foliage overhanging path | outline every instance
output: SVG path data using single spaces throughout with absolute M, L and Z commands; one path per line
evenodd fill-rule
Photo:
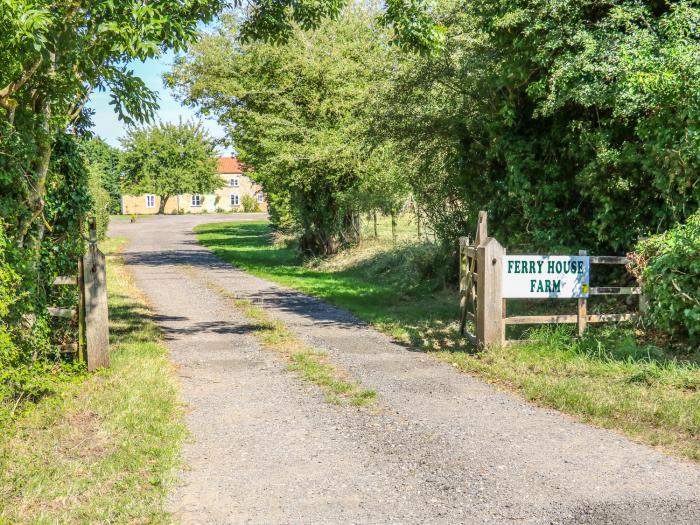
M 214 218 L 176 215 L 134 224 L 114 224 L 113 233 L 131 239 L 124 257 L 152 303 L 175 361 L 180 365 L 185 400 L 191 405 L 189 424 L 195 436 L 185 455 L 191 466 L 173 500 L 182 518 L 267 522 L 319 522 L 328 521 L 377 522 L 596 523 L 602 521 L 637 523 L 693 523 L 700 517 L 700 469 L 605 431 L 574 423 L 557 413 L 535 408 L 436 361 L 397 345 L 339 309 L 251 276 L 220 261 L 197 244 L 191 227 Z M 379 412 L 325 404 L 323 396 L 285 371 L 280 360 L 258 348 L 243 317 L 202 282 L 187 277 L 184 267 L 189 267 L 219 287 L 260 306 L 313 347 L 326 351 L 330 359 L 366 387 L 377 391 Z

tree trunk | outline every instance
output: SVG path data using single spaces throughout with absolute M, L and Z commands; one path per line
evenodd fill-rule
M 343 214 L 340 225 L 339 233 L 344 243 L 349 245 L 356 244 L 359 240 L 359 233 L 357 215 L 353 212 L 346 211 Z
M 340 247 L 340 242 L 334 237 L 327 237 L 318 232 L 310 232 L 300 237 L 300 248 L 303 254 L 314 256 L 328 256 L 337 253 Z
M 417 225 L 417 231 L 418 239 L 420 242 L 421 238 L 421 218 L 419 213 L 418 212 L 417 208 L 415 208 L 416 219 Z
M 377 213 L 375 209 L 373 212 L 373 220 L 374 232 L 374 236 L 375 240 L 378 239 L 378 235 L 377 218 Z
M 160 215 L 164 214 L 165 207 L 170 197 L 171 196 L 168 195 L 164 196 L 160 196 L 160 201 L 159 208 L 157 213 Z
M 396 233 L 397 221 L 396 214 L 392 209 L 391 214 L 391 224 L 392 238 L 393 244 L 396 244 L 397 240 L 397 231 Z
M 36 100 L 35 111 L 41 115 L 39 129 L 36 133 L 37 154 L 32 164 L 32 169 L 34 180 L 30 187 L 30 192 L 27 196 L 27 203 L 30 214 L 21 220 L 19 226 L 19 244 L 24 247 L 33 224 L 41 215 L 44 209 L 46 192 L 46 183 L 52 151 L 52 137 L 50 127 L 51 106 L 47 99 Z M 40 244 L 43 238 L 44 228 L 42 223 L 33 240 L 34 244 Z

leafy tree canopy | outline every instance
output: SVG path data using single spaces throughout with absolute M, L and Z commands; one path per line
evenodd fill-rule
M 325 20 L 338 18 L 348 4 L 355 7 L 360 6 L 346 0 L 255 0 L 249 4 L 246 17 L 241 29 L 241 35 L 244 41 L 261 40 L 268 42 L 286 43 L 293 37 L 297 28 L 305 30 L 318 29 Z M 428 0 L 387 0 L 381 4 L 385 11 L 377 19 L 384 26 L 393 29 L 392 42 L 403 48 L 427 54 L 434 54 L 442 49 L 444 38 L 444 28 L 437 24 L 431 14 L 432 2 Z
M 182 122 L 178 124 L 164 123 L 155 126 L 132 129 L 122 141 L 123 151 L 120 166 L 123 177 L 123 189 L 131 194 L 150 193 L 160 196 L 159 213 L 163 213 L 168 199 L 175 195 L 187 193 L 191 194 L 212 192 L 223 184 L 216 170 L 216 149 L 213 141 L 198 123 Z
M 271 202 L 276 221 L 296 228 L 301 232 L 303 249 L 313 253 L 332 253 L 342 244 L 353 240 L 357 213 L 365 209 L 361 181 L 378 167 L 368 159 L 373 154 L 364 147 L 363 132 L 367 127 L 367 105 L 371 88 L 390 71 L 393 51 L 388 44 L 387 34 L 375 25 L 372 13 L 357 9 L 346 11 L 343 17 L 327 24 L 313 32 L 297 28 L 284 46 L 258 41 L 243 43 L 239 40 L 239 26 L 233 18 L 224 18 L 219 32 L 206 36 L 192 47 L 189 55 L 177 63 L 170 80 L 185 101 L 198 104 L 204 112 L 217 115 L 233 140 L 242 160 L 255 168 L 255 178 L 262 183 Z
M 15 205 L 5 201 L 3 214 L 19 227 L 8 231 L 8 236 L 28 245 L 40 243 L 45 232 L 43 213 L 47 197 L 47 174 L 55 135 L 72 125 L 78 132 L 89 124 L 89 116 L 83 107 L 92 90 L 110 88 L 113 105 L 119 116 L 127 122 L 148 120 L 156 108 L 156 95 L 128 68 L 129 61 L 155 57 L 166 49 L 182 50 L 197 34 L 197 23 L 211 19 L 224 6 L 223 2 L 213 0 L 151 1 L 130 0 L 116 1 L 49 1 L 0 0 L 0 147 L 12 161 L 3 177 L 9 187 L 5 194 Z
M 631 249 L 638 237 L 664 230 L 693 213 L 700 203 L 699 163 L 700 111 L 700 9 L 692 1 L 566 0 L 551 2 L 547 0 L 460 0 L 440 3 L 434 14 L 446 28 L 445 52 L 439 57 L 404 56 L 386 90 L 375 98 L 373 135 L 392 138 L 413 161 L 411 184 L 416 195 L 422 196 L 427 213 L 443 238 L 452 240 L 472 229 L 477 209 L 488 209 L 494 234 L 511 247 L 559 250 L 586 248 L 611 253 Z

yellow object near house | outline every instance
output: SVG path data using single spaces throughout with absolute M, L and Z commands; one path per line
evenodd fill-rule
M 243 198 L 248 195 L 254 199 L 260 211 L 267 211 L 268 206 L 262 187 L 244 174 L 240 163 L 235 157 L 219 157 L 217 166 L 217 170 L 226 185 L 212 193 L 206 194 L 183 194 L 170 197 L 166 203 L 164 210 L 165 214 L 188 213 L 207 213 L 237 211 L 243 211 Z M 160 197 L 152 194 L 144 194 L 139 196 L 123 195 L 121 201 L 121 208 L 122 214 L 157 214 L 160 207 Z

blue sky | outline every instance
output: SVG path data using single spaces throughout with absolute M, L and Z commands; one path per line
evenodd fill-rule
M 162 80 L 162 74 L 170 69 L 174 58 L 172 53 L 167 53 L 157 59 L 152 59 L 142 63 L 136 62 L 132 64 L 135 74 L 142 78 L 148 87 L 158 92 L 160 108 L 156 116 L 158 120 L 176 122 L 181 116 L 183 120 L 197 118 L 194 111 L 190 108 L 184 107 L 173 98 L 171 91 L 164 86 Z M 91 97 L 88 106 L 95 110 L 93 131 L 113 146 L 119 146 L 119 138 L 125 134 L 126 130 L 125 124 L 118 120 L 117 116 L 109 102 L 110 98 L 108 90 L 104 92 L 94 92 Z M 225 135 L 223 130 L 214 120 L 206 119 L 202 121 L 213 137 L 219 138 Z

